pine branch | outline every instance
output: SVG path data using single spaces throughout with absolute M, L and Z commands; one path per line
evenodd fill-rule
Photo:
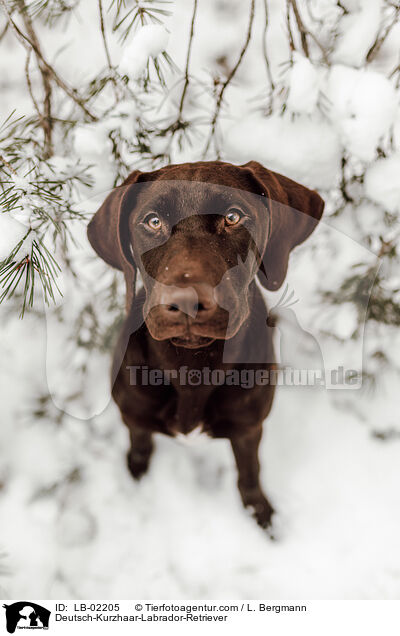
M 37 108 L 40 124 L 44 131 L 44 158 L 48 158 L 53 154 L 52 131 L 51 104 L 52 90 L 49 72 L 40 57 L 36 53 L 38 67 L 41 74 L 44 93 L 43 105 L 44 111 L 42 115 L 33 97 L 32 89 L 29 78 L 29 61 L 30 53 L 29 51 L 26 69 L 26 74 L 29 88 L 32 99 Z M 22 18 L 29 37 L 34 46 L 34 51 L 40 51 L 40 45 L 34 28 L 26 7 L 24 0 L 15 0 Z
M 100 21 L 100 27 L 102 38 L 105 53 L 109 70 L 113 72 L 113 68 L 110 54 L 107 41 L 105 29 L 104 18 L 103 11 L 102 0 L 98 0 L 98 5 Z
M 391 31 L 398 23 L 399 16 L 400 12 L 400 6 L 396 6 L 395 9 L 392 20 L 383 31 L 378 34 L 373 44 L 369 50 L 366 57 L 366 61 L 369 63 L 375 59 Z
M 305 28 L 298 9 L 297 5 L 296 0 L 288 0 L 289 4 L 292 7 L 301 39 L 302 48 L 306 57 L 309 58 L 309 51 L 307 39 L 307 31 Z
M 255 11 L 255 0 L 251 0 L 250 9 L 250 14 L 248 28 L 245 42 L 240 53 L 236 63 L 230 72 L 227 78 L 221 87 L 218 94 L 214 114 L 211 123 L 211 129 L 210 134 L 203 152 L 203 158 L 205 158 L 209 149 L 212 140 L 215 136 L 217 124 L 220 114 L 225 92 L 235 75 L 242 61 L 250 42 Z M 217 150 L 217 159 L 220 158 L 219 150 Z
M 269 23 L 268 0 L 264 0 L 265 23 L 263 33 L 262 41 L 263 53 L 266 69 L 268 79 L 270 84 L 271 89 L 270 96 L 271 94 L 269 109 L 272 112 L 273 103 L 272 105 L 273 94 L 275 89 L 275 85 L 271 69 L 267 48 L 267 34 Z
M 31 18 L 36 19 L 41 18 L 46 24 L 53 25 L 54 22 L 72 11 L 80 0 L 29 0 L 29 5 L 27 5 L 27 9 Z
M 123 14 L 123 11 L 126 7 L 126 0 L 111 0 L 110 9 L 115 5 L 116 9 L 113 31 L 121 31 L 121 41 L 124 42 L 127 38 L 132 30 L 140 25 L 144 26 L 148 21 L 159 24 L 163 24 L 159 16 L 168 16 L 172 13 L 168 10 L 160 7 L 170 4 L 172 0 L 148 0 L 145 6 L 137 2 L 136 7 L 129 8 L 127 13 Z
M 194 35 L 194 27 L 198 5 L 198 0 L 194 0 L 190 31 L 189 40 L 186 58 L 185 72 L 184 75 L 185 76 L 184 85 L 179 105 L 178 116 L 178 120 L 180 122 L 183 111 L 184 103 L 190 79 L 189 76 L 189 68 L 192 48 L 192 44 Z
M 32 42 L 30 38 L 19 29 L 12 17 L 12 13 L 7 5 L 7 0 L 0 0 L 0 2 L 7 17 L 9 23 L 20 42 L 28 51 L 32 49 L 45 70 L 54 81 L 79 107 L 88 117 L 92 121 L 97 121 L 97 117 L 91 113 L 84 102 L 80 97 L 76 89 L 72 88 L 59 76 L 51 65 L 47 62 L 42 53 L 39 43 Z
M 305 56 L 311 60 L 307 37 L 310 37 L 320 49 L 324 62 L 328 65 L 329 61 L 327 52 L 313 32 L 306 28 L 300 14 L 296 0 L 287 0 L 287 18 L 289 25 L 289 31 L 290 29 L 290 16 L 289 7 L 291 6 L 294 14 L 298 30 L 300 34 L 302 48 Z M 295 48 L 292 33 L 290 37 L 291 45 L 291 49 L 295 51 Z

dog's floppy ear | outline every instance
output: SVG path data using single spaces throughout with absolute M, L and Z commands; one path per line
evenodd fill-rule
M 126 283 L 126 309 L 128 314 L 134 300 L 136 277 L 136 268 L 131 251 L 129 232 L 129 216 L 135 204 L 135 185 L 142 173 L 135 170 L 122 185 L 114 189 L 107 197 L 88 225 L 88 238 L 92 246 L 99 256 L 108 264 L 124 272 Z
M 290 251 L 305 240 L 313 231 L 321 218 L 324 207 L 324 202 L 318 193 L 303 186 L 281 175 L 271 171 L 254 161 L 249 161 L 244 167 L 249 168 L 259 183 L 264 194 L 269 199 L 270 217 L 270 229 L 259 277 L 263 286 L 269 290 L 276 291 L 282 284 L 286 275 Z

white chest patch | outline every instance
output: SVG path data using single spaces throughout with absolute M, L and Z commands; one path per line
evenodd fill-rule
M 175 435 L 175 439 L 181 443 L 187 446 L 191 446 L 203 444 L 208 440 L 209 442 L 211 438 L 204 432 L 203 427 L 203 423 L 200 423 L 197 427 L 187 434 L 180 433 L 180 432 Z

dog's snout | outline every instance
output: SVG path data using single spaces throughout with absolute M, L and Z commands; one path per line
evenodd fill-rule
M 197 318 L 199 319 L 209 317 L 213 314 L 217 306 L 213 293 L 213 289 L 210 285 L 200 283 L 192 286 L 182 287 L 173 286 L 163 291 L 160 304 L 163 310 L 164 316 L 174 319 L 180 314 L 185 314 L 192 318 Z

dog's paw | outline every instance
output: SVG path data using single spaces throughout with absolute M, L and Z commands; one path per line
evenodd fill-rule
M 139 480 L 147 471 L 149 466 L 150 456 L 131 451 L 129 451 L 127 455 L 127 465 L 129 470 L 131 474 L 134 479 Z
M 266 498 L 265 498 L 252 505 L 253 512 L 253 516 L 257 522 L 260 527 L 267 530 L 271 538 L 274 539 L 271 526 L 271 520 L 274 513 L 274 510 Z
M 242 494 L 243 503 L 245 507 L 250 509 L 254 518 L 260 527 L 267 529 L 269 534 L 272 539 L 274 538 L 271 528 L 271 520 L 274 513 L 274 509 L 268 500 L 261 491 L 254 491 Z

